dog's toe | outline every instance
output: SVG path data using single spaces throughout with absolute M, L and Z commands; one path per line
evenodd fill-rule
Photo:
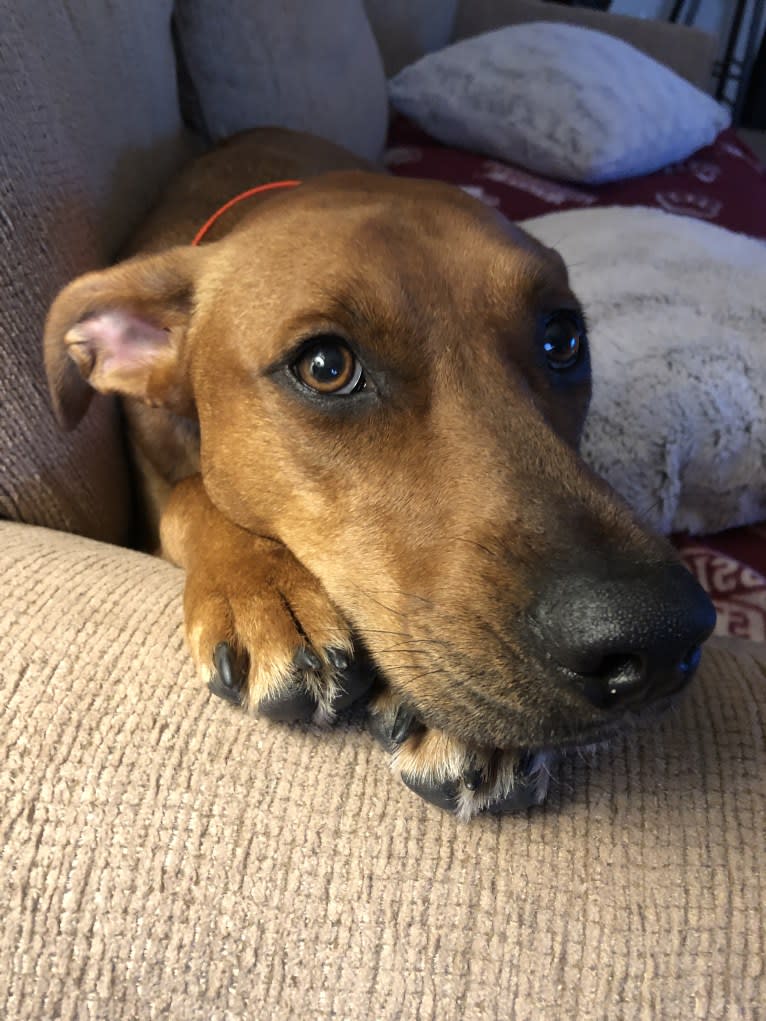
M 260 713 L 275 721 L 331 723 L 340 711 L 364 696 L 373 683 L 374 671 L 363 650 L 356 650 L 349 628 L 317 581 L 282 548 L 271 549 L 247 560 L 238 570 L 225 571 L 213 582 L 210 573 L 188 574 L 184 600 L 188 640 L 201 677 L 212 693 L 233 705 Z
M 288 688 L 276 694 L 267 695 L 259 700 L 257 707 L 258 713 L 274 721 L 281 722 L 309 722 L 313 719 L 317 709 L 317 700 L 307 689 L 302 677 L 296 677 Z
M 272 693 L 268 693 L 257 702 L 257 712 L 273 720 L 283 722 L 308 722 L 317 718 L 317 714 L 324 710 L 324 716 L 329 719 L 363 697 L 373 684 L 373 671 L 367 658 L 362 652 L 353 657 L 347 650 L 331 648 L 323 650 L 322 656 L 309 646 L 301 646 L 293 657 L 293 672 L 288 685 Z M 330 691 L 330 696 L 322 707 L 322 695 Z
M 522 775 L 515 778 L 512 786 L 505 794 L 488 784 L 484 791 L 481 783 L 467 783 L 465 775 L 460 779 L 429 781 L 416 774 L 401 772 L 401 778 L 407 787 L 429 803 L 466 819 L 481 812 L 497 815 L 503 815 L 528 809 L 540 804 L 545 799 L 545 789 L 541 793 L 539 780 L 526 777 Z
M 548 753 L 531 754 L 472 748 L 440 731 L 426 727 L 411 708 L 403 705 L 392 693 L 385 691 L 377 694 L 371 705 L 370 728 L 375 737 L 391 755 L 392 767 L 407 787 L 427 802 L 467 820 L 480 812 L 502 814 L 524 810 L 539 804 L 546 798 L 553 756 Z
M 548 787 L 550 756 L 533 757 L 498 751 L 472 751 L 446 737 L 433 731 L 425 731 L 421 737 L 409 738 L 394 757 L 393 764 L 406 786 L 425 800 L 466 820 L 482 812 L 500 815 L 525 810 L 540 804 L 545 800 Z M 476 761 L 479 754 L 483 760 L 480 765 Z
M 329 661 L 335 670 L 336 686 L 333 698 L 332 707 L 335 712 L 342 710 L 362 699 L 369 693 L 375 680 L 375 672 L 371 661 L 365 651 L 357 646 L 353 660 L 344 650 L 328 649 L 326 654 Z
M 277 722 L 310 722 L 316 713 L 318 703 L 315 695 L 310 692 L 308 681 L 309 675 L 314 679 L 322 675 L 324 663 L 314 650 L 306 646 L 301 646 L 293 657 L 292 674 L 287 684 L 276 691 L 267 693 L 256 702 L 257 713 Z

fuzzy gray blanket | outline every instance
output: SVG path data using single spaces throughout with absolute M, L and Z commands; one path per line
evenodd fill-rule
M 589 321 L 593 376 L 593 399 L 583 441 L 584 456 L 650 524 L 664 532 L 685 531 L 700 535 L 766 518 L 766 244 L 701 221 L 646 208 L 612 207 L 550 214 L 525 222 L 524 229 L 560 251 L 569 266 L 573 288 L 584 304 Z

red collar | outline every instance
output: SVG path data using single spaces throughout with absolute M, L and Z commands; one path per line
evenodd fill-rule
M 284 180 L 264 184 L 247 190 L 235 196 L 218 209 L 204 224 L 199 230 L 191 242 L 192 246 L 198 246 L 208 232 L 221 216 L 238 203 L 256 194 L 276 189 L 295 187 L 303 183 L 298 180 Z

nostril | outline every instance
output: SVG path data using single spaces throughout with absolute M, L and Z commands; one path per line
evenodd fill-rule
M 668 694 L 678 690 L 687 683 L 698 667 L 702 653 L 701 645 L 694 645 L 677 663 L 677 669 L 667 668 L 660 672 L 665 682 L 659 682 L 647 659 L 639 654 L 615 654 L 604 656 L 595 668 L 577 675 L 577 682 L 586 698 L 597 708 L 620 708 L 632 703 L 644 701 L 651 691 Z
M 598 669 L 593 672 L 602 678 L 606 684 L 613 682 L 617 684 L 631 683 L 635 680 L 639 680 L 643 675 L 643 666 L 641 657 L 636 654 L 613 654 L 604 656 Z
M 645 660 L 638 654 L 612 654 L 603 657 L 597 667 L 586 674 L 580 674 L 578 679 L 582 687 L 585 697 L 594 705 L 600 708 L 613 707 L 638 697 L 643 697 L 647 684 L 647 669 Z

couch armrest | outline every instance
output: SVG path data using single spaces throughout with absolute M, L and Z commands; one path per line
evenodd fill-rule
M 453 41 L 509 25 L 535 21 L 549 21 L 564 22 L 598 30 L 616 36 L 669 67 L 681 76 L 705 91 L 710 91 L 712 69 L 716 48 L 714 37 L 697 28 L 666 22 L 644 19 L 581 8 L 569 8 L 540 0 L 460 0 L 455 21 Z
M 214 1017 L 420 1018 L 424 1021 L 496 1021 L 510 1017 L 751 1017 L 766 1000 L 766 975 L 758 962 L 766 923 L 760 876 L 764 870 L 766 650 L 740 644 L 712 648 L 679 711 L 587 764 L 579 757 L 562 767 L 547 805 L 517 816 L 462 823 L 417 799 L 396 778 L 373 740 L 352 723 L 325 732 L 258 721 L 210 696 L 198 682 L 184 649 L 181 621 L 182 572 L 159 560 L 78 537 L 0 523 L 0 762 L 0 1000 L 18 1021 L 47 1017 L 172 1018 L 201 1021 Z

